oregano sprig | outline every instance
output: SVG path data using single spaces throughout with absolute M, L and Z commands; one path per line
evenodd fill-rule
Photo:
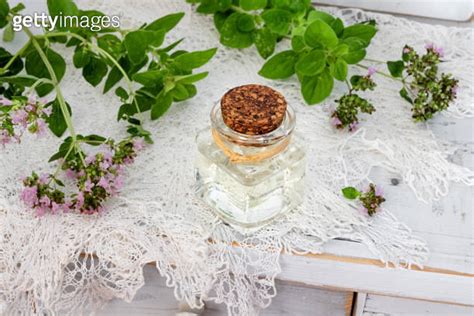
M 270 57 L 264 64 L 258 74 L 269 79 L 286 79 L 296 74 L 301 84 L 301 90 L 304 100 L 310 105 L 321 103 L 330 95 L 334 86 L 334 79 L 343 82 L 347 79 L 349 65 L 356 64 L 365 58 L 367 48 L 377 31 L 374 21 L 368 21 L 348 26 L 345 26 L 342 20 L 322 11 L 316 10 L 309 0 L 271 0 L 250 1 L 244 0 L 237 1 L 221 0 L 186 0 L 197 5 L 197 12 L 208 14 L 213 14 L 215 25 L 220 33 L 220 42 L 228 47 L 237 48 L 244 48 L 255 45 L 260 55 L 264 58 Z M 272 55 L 278 42 L 285 39 L 291 40 L 291 49 Z
M 442 111 L 448 108 L 450 103 L 456 98 L 457 92 L 458 80 L 453 78 L 451 74 L 442 73 L 438 75 L 438 66 L 442 59 L 444 52 L 441 47 L 437 47 L 433 44 L 426 44 L 426 53 L 420 56 L 412 47 L 407 45 L 403 48 L 401 60 L 387 62 L 387 67 L 393 77 L 401 79 L 403 87 L 400 91 L 400 96 L 412 105 L 412 116 L 415 121 L 425 121 L 432 118 L 435 113 Z
M 143 112 L 149 112 L 152 120 L 159 119 L 173 103 L 188 99 L 198 93 L 194 83 L 205 78 L 208 72 L 193 73 L 194 69 L 201 67 L 209 61 L 216 52 L 215 48 L 201 51 L 191 52 L 176 49 L 182 39 L 162 48 L 166 34 L 178 24 L 185 13 L 176 13 L 162 17 L 135 29 L 125 30 L 114 28 L 103 28 L 95 31 L 77 26 L 63 27 L 33 35 L 28 28 L 22 28 L 28 37 L 28 42 L 13 55 L 0 47 L 0 141 L 5 145 L 13 141 L 19 141 L 24 130 L 39 134 L 44 132 L 46 123 L 53 134 L 61 138 L 67 130 L 69 135 L 64 139 L 56 153 L 48 161 L 58 163 L 55 173 L 38 175 L 35 171 L 23 181 L 24 187 L 21 196 L 26 205 L 35 209 L 39 216 L 47 212 L 76 211 L 89 214 L 101 211 L 106 200 L 119 192 L 123 182 L 124 167 L 132 162 L 144 145 L 143 141 L 152 143 L 151 133 L 142 127 Z M 93 134 L 84 136 L 76 133 L 71 119 L 72 107 L 66 101 L 59 85 L 66 72 L 66 61 L 53 47 L 53 43 L 62 44 L 75 50 L 72 59 L 75 67 L 81 69 L 83 78 L 94 87 L 104 82 L 104 94 L 115 87 L 115 93 L 123 103 L 118 110 L 117 119 L 129 122 L 126 128 L 129 136 L 120 141 Z M 72 0 L 48 0 L 48 11 L 53 18 L 64 13 L 72 16 L 83 17 L 105 16 L 102 12 L 94 10 L 80 10 Z M 12 22 L 13 16 L 18 15 L 25 5 L 20 4 L 11 9 L 6 0 L 0 0 L 0 27 L 5 27 L 4 40 L 13 41 Z M 32 96 L 33 92 L 41 98 L 54 93 L 51 101 L 36 101 Z M 66 194 L 65 186 L 72 184 L 75 188 L 72 194 Z M 98 147 L 100 150 L 84 150 L 86 146 Z M 121 86 L 120 82 L 125 82 L 125 88 Z
M 368 189 L 364 191 L 360 191 L 353 187 L 346 187 L 342 189 L 342 193 L 344 197 L 350 200 L 354 200 L 358 199 L 362 205 L 361 207 L 363 212 L 370 216 L 375 215 L 379 210 L 382 203 L 386 201 L 383 195 L 383 190 L 378 186 L 370 182 Z

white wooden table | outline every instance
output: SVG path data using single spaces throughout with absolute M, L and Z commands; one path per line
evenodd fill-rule
M 365 246 L 354 241 L 335 240 L 328 243 L 324 254 L 303 256 L 282 255 L 282 273 L 278 276 L 277 286 L 278 294 L 270 307 L 263 311 L 262 315 L 385 315 L 474 315 L 474 273 L 473 204 L 474 188 L 453 184 L 449 196 L 428 205 L 417 201 L 411 190 L 397 175 L 380 170 L 374 170 L 372 179 L 383 186 L 388 198 L 386 205 L 391 210 L 418 235 L 427 240 L 431 253 L 430 258 L 423 270 L 417 269 L 411 270 L 388 268 L 372 256 Z M 165 287 L 164 281 L 152 266 L 145 268 L 147 284 L 139 292 L 131 304 L 116 300 L 104 309 L 99 315 L 173 315 L 187 309 L 174 300 L 172 290 Z M 455 141 L 460 149 L 450 158 L 457 163 L 474 170 L 474 119 L 457 120 L 438 117 L 431 124 L 435 134 L 440 140 Z M 200 315 L 226 315 L 225 307 L 210 303 Z M 422 18 L 407 17 L 429 23 L 473 27 L 473 22 L 451 22 Z

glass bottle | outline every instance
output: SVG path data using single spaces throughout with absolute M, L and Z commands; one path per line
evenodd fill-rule
M 286 111 L 281 123 L 277 128 L 268 133 L 257 135 L 249 135 L 237 132 L 230 128 L 225 124 L 221 110 L 221 104 L 217 103 L 212 109 L 210 116 L 212 126 L 199 132 L 196 138 L 198 152 L 196 162 L 195 174 L 196 184 L 195 189 L 197 196 L 205 202 L 227 223 L 247 229 L 257 228 L 268 223 L 277 217 L 298 206 L 303 201 L 305 167 L 306 163 L 304 150 L 294 132 L 296 120 L 294 111 L 290 106 L 286 106 Z

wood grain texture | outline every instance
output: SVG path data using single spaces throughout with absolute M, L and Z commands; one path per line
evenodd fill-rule
M 286 282 L 277 281 L 277 290 L 278 294 L 273 300 L 271 305 L 263 311 L 261 315 L 267 316 L 286 315 L 290 316 L 322 315 L 346 316 L 346 303 L 352 301 L 353 293 L 342 292 L 294 285 Z M 164 278 L 160 277 L 154 266 L 148 265 L 144 270 L 146 283 L 144 287 L 140 289 L 132 303 L 127 303 L 121 300 L 114 300 L 98 313 L 98 316 L 118 316 L 123 315 L 132 316 L 151 315 L 170 316 L 186 309 L 180 308 L 180 303 L 175 300 L 172 289 L 166 287 Z M 200 315 L 207 316 L 227 315 L 225 305 L 208 302 Z
M 474 315 L 474 307 L 469 307 L 461 306 L 413 300 L 409 299 L 397 298 L 374 295 L 369 294 L 364 307 L 363 316 L 429 316 L 470 316 Z

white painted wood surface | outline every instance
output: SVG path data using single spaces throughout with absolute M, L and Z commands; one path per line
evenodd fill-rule
M 362 316 L 470 316 L 474 315 L 474 307 L 459 306 L 446 304 L 442 304 L 434 302 L 427 302 L 407 299 L 373 295 L 368 295 L 363 312 Z
M 291 316 L 320 315 L 342 316 L 346 314 L 345 307 L 352 297 L 352 293 L 347 293 L 329 290 L 301 286 L 278 281 L 277 286 L 278 295 L 267 309 L 261 314 L 265 316 L 287 315 Z M 151 315 L 170 316 L 185 310 L 184 308 L 180 308 L 179 303 L 175 300 L 172 289 L 166 287 L 164 278 L 160 277 L 156 270 L 152 265 L 147 265 L 144 270 L 146 285 L 138 291 L 137 295 L 132 303 L 127 303 L 121 300 L 114 300 L 101 311 L 98 314 L 98 316 L 128 316 Z M 210 302 L 202 313 L 201 316 L 211 316 L 226 315 L 226 309 L 223 305 Z
M 432 18 L 445 19 L 459 21 L 465 21 L 472 17 L 473 11 L 473 4 L 472 0 L 387 0 L 379 1 L 369 0 L 317 0 L 316 3 L 331 5 L 343 6 L 360 8 L 368 10 L 385 12 L 428 17 Z

